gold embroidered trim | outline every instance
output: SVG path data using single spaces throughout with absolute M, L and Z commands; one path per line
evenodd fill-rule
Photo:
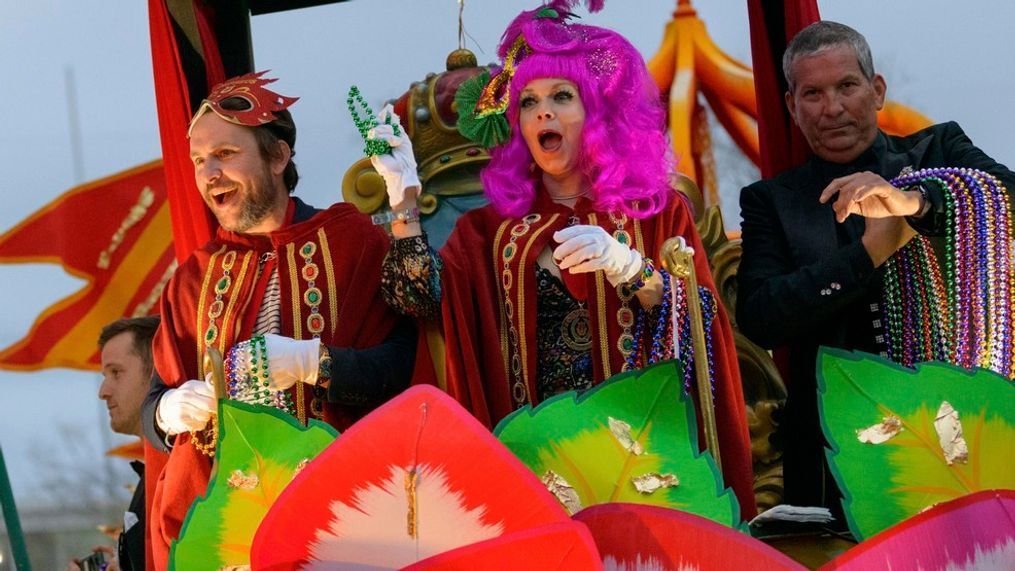
M 297 382 L 295 387 L 296 397 L 297 417 L 300 423 L 305 426 L 307 425 L 307 420 L 305 408 L 304 386 L 304 382 Z
M 338 298 L 334 270 L 327 239 L 322 227 L 317 233 L 320 244 L 328 290 L 328 301 L 329 309 L 331 334 L 334 335 L 337 322 L 338 322 Z
M 293 338 L 298 339 L 302 339 L 302 318 L 300 310 L 301 297 L 297 273 L 299 272 L 295 258 L 295 243 L 290 242 L 286 247 L 286 253 L 288 264 L 288 272 L 290 280 L 290 288 L 291 304 L 293 316 Z M 297 382 L 295 388 L 295 396 L 298 420 L 303 426 L 307 424 L 303 383 Z
M 139 193 L 137 202 L 129 211 L 111 238 L 110 242 L 106 249 L 101 252 L 96 263 L 97 267 L 101 269 L 108 269 L 112 256 L 122 243 L 128 231 L 141 220 L 144 218 L 148 210 L 154 202 L 154 193 L 149 186 L 145 186 Z
M 642 233 L 641 224 L 639 219 L 635 218 L 633 221 L 635 234 L 635 246 L 640 253 L 644 256 L 646 252 Z
M 250 264 L 250 260 L 254 257 L 254 251 L 248 251 L 244 256 L 239 272 L 236 278 L 236 287 L 232 289 L 230 298 L 222 318 L 222 326 L 218 341 L 219 350 L 223 356 L 226 354 L 226 340 L 228 336 L 230 340 L 235 339 L 239 328 L 241 324 L 238 321 L 234 323 L 234 327 L 230 335 L 226 335 L 225 327 L 227 323 L 231 323 L 239 291 L 243 283 Z
M 163 275 L 160 279 L 153 287 L 148 296 L 140 303 L 135 308 L 130 317 L 135 318 L 149 315 L 151 308 L 158 302 L 165 287 L 172 276 L 178 267 L 178 261 L 174 258 L 167 267 Z
M 606 287 L 603 272 L 594 272 L 595 279 L 599 336 L 598 343 L 602 356 L 603 378 L 607 379 L 612 376 L 609 352 L 609 340 L 607 324 L 605 296 Z M 589 214 L 589 225 L 598 225 L 598 220 L 596 214 Z
M 522 363 L 523 380 L 527 389 L 530 380 L 528 368 L 525 320 L 524 289 L 524 276 L 529 250 L 540 234 L 555 222 L 560 214 L 554 214 L 539 228 L 531 236 L 522 252 L 518 267 L 517 290 L 518 299 L 517 308 L 519 326 L 518 330 L 519 346 L 519 353 Z M 531 394 L 528 401 L 531 402 Z
M 300 301 L 299 286 L 297 274 L 298 273 L 295 257 L 295 243 L 289 243 L 286 247 L 286 252 L 289 269 L 291 303 L 293 318 L 293 339 L 302 339 L 302 319 L 300 311 Z
M 508 219 L 502 222 L 495 235 L 493 242 L 492 261 L 492 265 L 494 280 L 498 294 L 498 299 L 504 299 L 504 293 L 500 276 L 501 270 L 500 265 L 501 239 L 511 220 Z M 503 303 L 498 303 L 500 318 L 500 331 L 501 349 L 506 380 L 511 378 L 510 359 L 510 351 L 507 330 L 507 319 Z
M 203 357 L 205 352 L 204 337 L 204 332 L 207 327 L 200 327 L 207 315 L 206 307 L 208 287 L 210 283 L 212 275 L 216 268 L 216 259 L 227 249 L 224 244 L 220 249 L 211 255 L 206 270 L 200 291 L 197 310 L 196 329 L 195 334 L 198 377 L 204 379 Z

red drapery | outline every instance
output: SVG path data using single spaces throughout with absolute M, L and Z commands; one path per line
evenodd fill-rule
M 760 168 L 763 178 L 772 177 L 804 162 L 809 156 L 809 148 L 801 132 L 791 119 L 785 104 L 784 95 L 787 89 L 781 66 L 782 56 L 789 41 L 796 33 L 808 25 L 820 19 L 816 0 L 748 0 L 753 68 L 757 105 L 757 118 L 761 157 Z
M 195 185 L 186 134 L 192 110 L 188 89 L 188 81 L 181 61 L 179 43 L 189 41 L 186 37 L 177 38 L 174 32 L 173 19 L 165 0 L 149 0 L 149 17 L 155 91 L 176 258 L 182 262 L 195 249 L 211 239 L 217 224 L 200 197 Z M 195 1 L 192 9 L 201 46 L 194 46 L 197 53 L 203 54 L 207 86 L 212 86 L 224 79 L 223 67 L 210 21 L 213 16 L 209 7 Z
M 805 162 L 811 153 L 802 133 L 792 120 L 785 103 L 787 84 L 782 72 L 782 57 L 787 45 L 794 35 L 808 25 L 820 19 L 816 0 L 748 0 L 753 68 L 757 107 L 757 120 L 761 162 L 759 166 L 763 177 L 770 178 Z M 793 380 L 789 378 L 788 353 L 780 347 L 773 352 L 774 360 L 788 386 Z
M 217 222 L 205 205 L 196 188 L 193 167 L 190 161 L 187 129 L 193 111 L 189 88 L 198 78 L 187 78 L 180 50 L 180 44 L 186 44 L 203 59 L 204 77 L 199 79 L 207 87 L 212 86 L 224 79 L 224 72 L 211 22 L 213 15 L 211 8 L 200 2 L 174 3 L 174 8 L 185 15 L 189 24 L 176 22 L 176 28 L 167 0 L 148 0 L 153 73 L 156 100 L 175 255 L 179 262 L 185 261 L 192 252 L 210 240 L 215 233 Z M 156 473 L 160 470 L 167 456 L 146 445 L 146 462 L 148 469 Z M 151 538 L 146 532 L 146 568 L 154 568 Z M 146 497 L 149 505 L 155 493 L 153 479 L 146 479 Z M 192 32 L 176 37 L 176 29 Z M 189 38 L 195 38 L 200 45 L 194 45 Z

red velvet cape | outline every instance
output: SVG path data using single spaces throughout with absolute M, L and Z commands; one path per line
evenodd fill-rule
M 210 323 L 209 308 L 215 300 L 215 288 L 224 276 L 224 265 L 230 265 L 230 285 L 224 294 L 221 315 L 214 321 L 219 331 L 211 343 L 224 355 L 231 345 L 250 338 L 270 268 L 266 267 L 261 279 L 255 280 L 259 255 L 270 250 L 276 252 L 282 299 L 282 335 L 302 339 L 312 338 L 310 304 L 304 299 L 309 286 L 307 278 L 315 273 L 307 268 L 304 246 L 312 244 L 310 257 L 316 269 L 314 285 L 322 293 L 317 315 L 323 318 L 322 342 L 333 346 L 363 348 L 380 344 L 392 330 L 397 318 L 380 297 L 380 265 L 388 247 L 388 237 L 350 204 L 337 204 L 304 222 L 288 225 L 267 236 L 242 235 L 219 229 L 215 237 L 180 266 L 166 287 L 161 300 L 162 323 L 154 341 L 154 356 L 157 372 L 170 388 L 192 379 L 204 379 L 201 357 L 208 344 L 206 334 Z M 149 502 L 148 517 L 155 567 L 162 570 L 167 564 L 171 541 L 176 538 L 190 505 L 198 495 L 203 494 L 210 477 L 211 461 L 195 449 L 189 434 L 178 435 L 171 455 L 160 453 L 146 446 L 146 496 Z M 326 403 L 323 419 L 342 430 L 367 411 Z M 306 390 L 303 405 L 309 416 L 311 391 Z M 228 252 L 236 252 L 232 265 L 227 262 Z
M 564 228 L 573 211 L 544 199 L 534 207 L 540 219 L 531 224 L 511 262 L 518 269 L 516 283 L 509 284 L 511 293 L 513 320 L 508 318 L 504 302 L 503 249 L 512 232 L 524 219 L 506 219 L 489 206 L 463 214 L 441 253 L 445 266 L 441 279 L 446 361 L 447 391 L 490 428 L 517 407 L 514 397 L 509 328 L 513 321 L 518 332 L 519 355 L 528 394 L 537 405 L 535 380 L 536 280 L 531 270 L 544 246 L 554 247 L 552 232 Z M 752 462 L 743 395 L 732 330 L 721 304 L 710 331 L 714 355 L 716 395 L 715 407 L 724 478 L 738 496 L 742 517 L 749 518 L 755 514 Z M 589 301 L 595 381 L 599 383 L 620 372 L 624 360 L 617 346 L 622 330 L 616 317 L 620 304 L 619 296 L 599 272 L 566 277 L 572 293 L 584 288 Z M 662 243 L 670 237 L 682 236 L 693 249 L 698 284 L 715 291 L 704 248 L 695 228 L 689 205 L 675 195 L 663 212 L 647 220 L 628 220 L 624 226 L 641 253 L 659 262 Z M 590 201 L 579 198 L 574 211 L 581 224 L 597 224 L 612 233 L 617 227 L 607 214 L 595 212 Z M 705 441 L 699 425 L 699 442 Z

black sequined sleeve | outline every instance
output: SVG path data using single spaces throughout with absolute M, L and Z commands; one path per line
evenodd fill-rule
M 441 297 L 440 274 L 443 267 L 443 262 L 438 253 L 430 247 L 425 233 L 420 236 L 395 239 L 383 262 L 381 287 L 383 296 L 388 305 L 400 313 L 422 320 L 431 320 L 439 317 Z

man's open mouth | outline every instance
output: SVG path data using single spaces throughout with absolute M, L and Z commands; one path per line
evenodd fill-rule
M 211 196 L 214 203 L 220 206 L 229 201 L 236 191 L 236 187 L 231 186 L 227 188 L 217 189 L 211 190 Z

